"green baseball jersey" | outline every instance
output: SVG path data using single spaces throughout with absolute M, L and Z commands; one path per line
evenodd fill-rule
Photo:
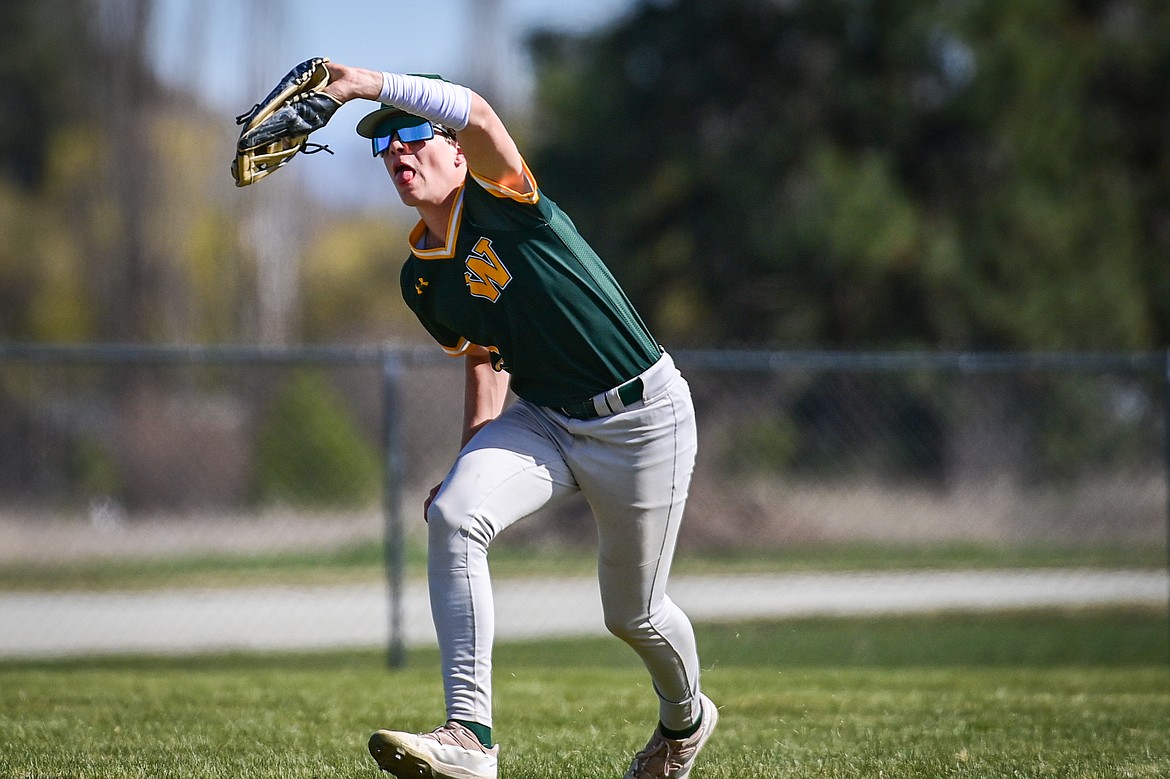
M 448 227 L 446 247 L 422 249 L 425 226 L 421 221 L 410 234 L 411 252 L 401 271 L 402 296 L 429 333 L 449 354 L 459 355 L 472 343 L 491 350 L 494 368 L 511 373 L 511 387 L 518 396 L 539 405 L 557 407 L 579 402 L 618 385 L 643 372 L 661 356 L 661 349 L 603 262 L 580 235 L 569 218 L 538 189 L 529 172 L 532 194 L 522 194 L 471 174 L 458 193 Z

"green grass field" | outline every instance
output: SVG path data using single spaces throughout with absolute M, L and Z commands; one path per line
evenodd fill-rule
M 1161 610 L 1126 610 L 832 619 L 699 626 L 705 689 L 721 707 L 721 721 L 693 779 L 760 777 L 916 777 L 1170 777 L 1170 632 Z M 11 662 L 0 664 L 0 777 L 58 779 L 377 777 L 363 744 L 371 730 L 386 726 L 420 731 L 438 724 L 442 710 L 435 653 L 412 652 L 407 670 L 390 672 L 377 652 L 290 655 Z M 655 715 L 652 692 L 634 655 L 612 638 L 500 645 L 496 653 L 496 726 L 503 779 L 616 779 L 650 732 Z
M 66 564 L 0 564 L 0 591 L 151 589 L 163 586 L 184 587 L 252 586 L 293 583 L 303 585 L 385 580 L 386 570 L 382 544 L 370 541 L 334 549 L 230 555 L 225 554 L 73 561 Z M 1159 545 L 1117 546 L 1008 546 L 971 544 L 929 545 L 860 544 L 813 545 L 776 550 L 681 554 L 672 570 L 675 574 L 762 573 L 805 571 L 1029 568 L 1077 567 L 1098 568 L 1164 568 L 1167 551 Z M 542 549 L 536 554 L 528 547 L 511 545 L 504 538 L 492 548 L 492 569 L 496 576 L 592 575 L 596 567 L 594 554 L 577 549 Z M 405 555 L 408 572 L 419 578 L 425 574 L 425 549 L 421 543 L 411 543 Z

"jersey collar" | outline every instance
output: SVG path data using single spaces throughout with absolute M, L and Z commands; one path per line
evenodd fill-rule
M 446 244 L 441 247 L 426 249 L 421 247 L 427 227 L 421 219 L 408 236 L 411 251 L 417 258 L 425 260 L 436 260 L 449 259 L 454 256 L 466 188 L 466 180 L 461 184 L 449 217 Z M 530 192 L 521 193 L 470 172 L 470 174 L 485 190 L 497 197 L 505 198 L 532 205 L 540 201 L 540 193 L 536 181 L 525 161 L 523 166 Z
M 408 239 L 411 252 L 420 259 L 427 260 L 436 260 L 449 259 L 453 257 L 457 243 L 461 212 L 463 207 L 465 188 L 466 184 L 460 184 L 459 190 L 450 213 L 446 236 L 446 245 L 439 247 L 427 249 L 422 247 L 423 239 L 427 229 L 424 221 L 420 220 L 410 233 Z

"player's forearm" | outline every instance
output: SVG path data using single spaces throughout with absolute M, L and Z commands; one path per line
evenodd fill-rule
M 377 71 L 330 62 L 328 66 L 332 79 L 326 91 L 342 102 L 358 98 L 362 98 L 394 106 L 433 122 L 439 123 L 458 131 L 463 130 L 470 123 L 474 93 L 467 87 L 438 78 L 424 76 Z
M 465 445 L 482 427 L 500 414 L 506 400 L 509 384 L 509 374 L 493 370 L 487 349 L 468 356 L 466 362 L 463 431 L 461 445 Z
M 325 91 L 344 103 L 350 100 L 360 98 L 372 100 L 377 100 L 382 88 L 382 76 L 381 72 L 358 67 L 354 67 L 330 61 L 327 66 L 330 72 L 331 80 Z

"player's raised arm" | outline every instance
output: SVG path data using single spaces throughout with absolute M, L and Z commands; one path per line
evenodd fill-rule
M 326 91 L 343 102 L 356 98 L 375 100 L 454 129 L 471 170 L 480 176 L 522 193 L 527 193 L 531 186 L 525 172 L 522 157 L 513 139 L 491 105 L 481 96 L 469 88 L 434 77 L 380 72 L 330 62 L 329 67 L 333 78 Z
M 477 93 L 471 91 L 472 101 L 468 127 L 457 135 L 472 172 L 526 195 L 530 191 L 532 185 L 528 178 L 522 157 L 512 137 L 490 104 Z

